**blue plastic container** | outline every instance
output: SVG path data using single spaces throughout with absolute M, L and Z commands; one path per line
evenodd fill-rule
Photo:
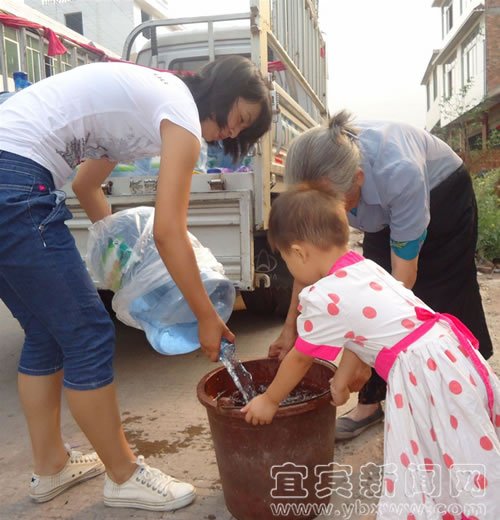
M 141 326 L 146 334 L 148 340 L 155 350 L 163 354 L 170 355 L 184 354 L 196 350 L 199 346 L 197 321 L 182 294 L 172 279 L 170 277 L 167 283 L 134 300 L 131 304 L 129 310 L 130 314 Z M 217 312 L 224 321 L 228 320 L 232 312 L 235 299 L 235 290 L 232 282 L 218 272 L 212 271 L 202 271 L 200 275 L 204 286 Z
M 23 89 L 31 85 L 31 83 L 28 79 L 28 77 L 27 73 L 21 71 L 17 71 L 13 73 L 13 78 L 15 86 L 15 90 L 18 91 Z

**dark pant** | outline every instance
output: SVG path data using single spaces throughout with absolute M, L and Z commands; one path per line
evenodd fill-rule
M 64 386 L 76 390 L 96 389 L 110 384 L 113 380 L 114 326 L 99 297 L 65 221 L 72 217 L 64 202 L 65 193 L 55 189 L 52 177 L 49 171 L 29 159 L 0 150 L 0 297 L 24 329 L 25 339 L 19 362 L 19 372 L 33 376 L 44 376 L 64 370 Z
M 479 341 L 479 350 L 486 360 L 492 355 L 493 349 L 486 322 L 476 272 L 475 257 L 477 238 L 477 206 L 470 176 L 463 166 L 430 192 L 430 212 L 431 218 L 426 239 L 419 255 L 417 280 L 412 291 L 435 311 L 452 314 L 458 318 L 469 328 Z M 386 228 L 379 232 L 373 233 L 365 233 L 363 244 L 363 255 L 367 258 L 371 259 L 390 272 L 391 268 L 390 229 Z M 385 399 L 386 383 L 373 371 L 370 379 L 359 393 L 359 402 L 363 404 L 377 403 Z

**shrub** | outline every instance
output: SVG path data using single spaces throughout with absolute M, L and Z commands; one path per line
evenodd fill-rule
M 478 175 L 473 178 L 473 184 L 478 206 L 479 232 L 477 248 L 478 254 L 487 260 L 491 260 L 500 258 L 500 175 L 500 169 L 496 169 Z

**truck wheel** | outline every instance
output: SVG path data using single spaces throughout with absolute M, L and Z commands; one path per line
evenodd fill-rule
M 258 287 L 253 291 L 242 291 L 241 294 L 247 310 L 255 314 L 262 315 L 271 315 L 275 313 L 281 317 L 286 317 L 289 308 L 293 285 L 293 279 L 280 255 L 272 251 L 268 245 L 266 232 L 262 233 L 254 237 L 254 247 L 255 255 L 254 259 L 256 272 L 266 274 L 270 277 L 271 287 L 267 288 Z
M 275 313 L 277 315 L 284 318 L 286 317 L 289 309 L 292 293 L 292 287 L 280 287 L 278 288 L 273 288 L 273 297 L 276 304 Z
M 272 315 L 276 309 L 277 303 L 274 297 L 272 288 L 257 288 L 253 291 L 241 291 L 241 295 L 246 308 L 250 312 L 257 315 Z

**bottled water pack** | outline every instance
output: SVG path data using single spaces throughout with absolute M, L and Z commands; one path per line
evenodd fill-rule
M 119 320 L 129 325 L 144 330 L 151 345 L 160 353 L 170 355 L 187 353 L 199 348 L 197 320 L 166 268 L 156 248 L 152 232 L 154 209 L 150 207 L 138 207 L 116 213 L 91 225 L 87 250 L 87 266 L 98 287 L 102 289 L 112 289 L 115 293 L 112 304 Z M 190 234 L 191 241 L 203 284 L 216 310 L 225 322 L 229 319 L 234 305 L 235 291 L 233 284 L 223 274 L 223 268 L 210 251 Z

